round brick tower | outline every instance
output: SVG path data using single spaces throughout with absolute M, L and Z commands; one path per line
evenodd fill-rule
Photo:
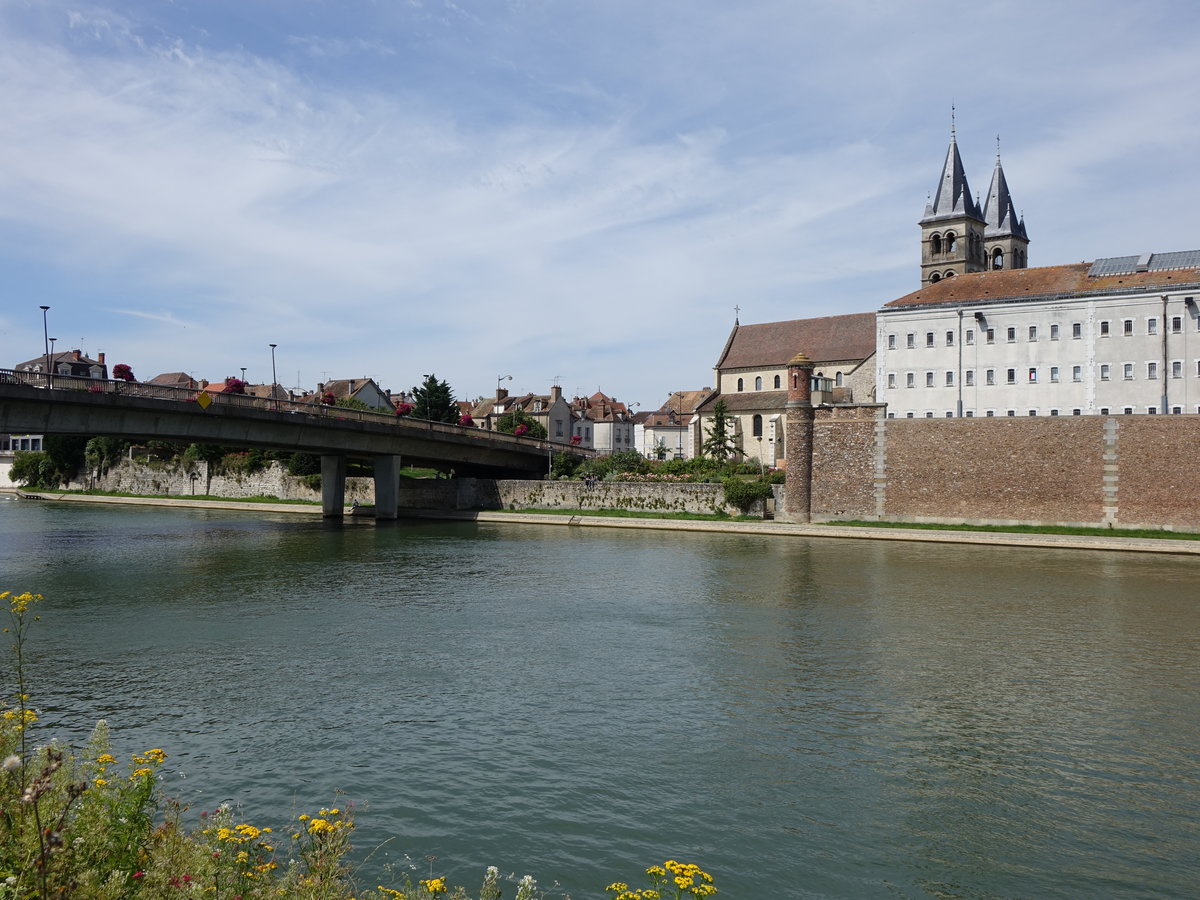
M 811 522 L 811 501 L 814 417 L 811 395 L 811 383 L 814 364 L 801 350 L 788 363 L 788 398 L 786 404 L 786 422 L 785 439 L 786 477 L 782 521 L 806 523 Z

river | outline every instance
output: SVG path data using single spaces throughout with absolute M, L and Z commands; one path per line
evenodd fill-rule
M 473 888 L 491 863 L 583 900 L 667 857 L 698 863 L 715 875 L 723 897 L 736 898 L 1191 897 L 1200 879 L 1200 579 L 1194 559 L 1113 553 L 473 523 L 326 524 L 314 518 L 256 513 L 32 502 L 0 498 L 0 587 L 47 595 L 30 647 L 33 697 L 47 733 L 78 742 L 103 717 L 124 754 L 155 745 L 168 749 L 164 788 L 199 811 L 229 800 L 254 824 L 278 826 L 323 804 L 356 802 L 363 882 L 373 887 L 392 867 L 429 867 Z

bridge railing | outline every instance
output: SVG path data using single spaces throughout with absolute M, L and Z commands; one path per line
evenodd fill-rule
M 17 384 L 64 392 L 82 392 L 195 403 L 202 393 L 207 395 L 212 404 L 224 407 L 273 411 L 285 415 L 307 415 L 334 421 L 360 421 L 378 424 L 390 424 L 411 429 L 415 427 L 431 433 L 460 436 L 481 441 L 508 443 L 525 448 L 537 448 L 548 452 L 569 450 L 589 456 L 591 451 L 562 443 L 517 436 L 468 426 L 397 416 L 390 412 L 357 409 L 278 398 L 209 391 L 181 387 L 115 379 L 109 380 L 41 372 L 0 369 L 0 384 Z

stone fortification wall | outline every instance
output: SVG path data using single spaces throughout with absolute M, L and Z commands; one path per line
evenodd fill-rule
M 409 508 L 508 509 L 610 509 L 661 512 L 712 513 L 714 509 L 724 509 L 723 488 L 720 484 L 673 484 L 616 482 L 600 481 L 590 488 L 582 482 L 566 481 L 494 480 L 462 478 L 447 482 L 435 482 L 433 488 L 421 483 L 401 484 L 400 506 Z M 453 503 L 448 503 L 449 492 L 453 492 Z
M 189 496 L 195 494 L 235 499 L 256 496 L 275 497 L 282 500 L 301 500 L 320 501 L 320 492 L 310 489 L 302 478 L 288 475 L 279 463 L 271 463 L 254 473 L 221 474 L 211 470 L 206 462 L 198 461 L 190 465 L 162 464 L 148 464 L 136 461 L 123 460 L 104 475 L 91 481 L 81 479 L 68 485 L 73 489 L 91 489 L 149 495 Z M 346 503 L 356 499 L 365 504 L 374 503 L 373 478 L 352 477 L 346 479 Z
M 1101 416 L 926 419 L 876 419 L 874 410 L 819 410 L 815 426 L 812 516 L 815 522 L 854 518 L 920 522 L 1021 523 L 1200 529 L 1200 478 L 1194 477 L 1194 453 L 1200 442 L 1200 416 Z

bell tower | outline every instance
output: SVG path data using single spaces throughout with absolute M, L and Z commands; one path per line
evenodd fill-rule
M 927 203 L 924 216 L 920 221 L 922 247 L 921 266 L 921 283 L 923 287 L 954 275 L 983 271 L 987 268 L 984 245 L 986 221 L 976 202 L 972 197 L 956 142 L 953 115 L 950 142 L 939 183 Z
M 986 270 L 1022 269 L 1028 266 L 1027 251 L 1029 241 L 1022 218 L 1015 211 L 1001 164 L 999 150 L 999 138 L 997 138 L 997 154 L 991 182 L 983 212 L 985 223 L 984 241 Z

